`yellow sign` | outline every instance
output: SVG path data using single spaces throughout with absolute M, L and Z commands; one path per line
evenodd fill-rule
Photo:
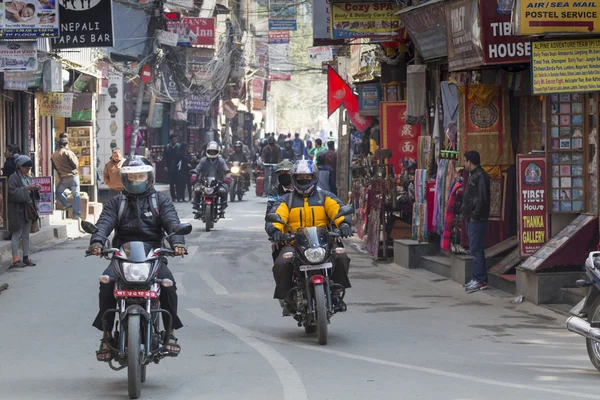
M 390 37 L 398 35 L 397 31 L 401 28 L 400 23 L 400 17 L 396 13 L 400 10 L 400 6 L 395 3 L 385 2 L 371 2 L 367 3 L 357 2 L 347 2 L 337 3 L 331 3 L 331 34 L 333 39 L 341 39 L 367 37 Z
M 72 113 L 73 93 L 50 93 L 44 92 L 42 93 L 38 93 L 39 109 L 41 116 L 61 117 L 70 118 Z
M 531 66 L 532 70 L 533 94 L 540 94 L 582 92 L 600 91 L 600 40 L 585 39 L 583 40 L 553 41 L 545 42 L 532 42 L 532 59 Z
M 600 32 L 600 0 L 592 1 L 562 1 L 540 0 L 519 0 L 519 10 L 517 26 L 517 34 L 522 35 L 533 35 L 549 33 L 586 33 L 588 34 Z

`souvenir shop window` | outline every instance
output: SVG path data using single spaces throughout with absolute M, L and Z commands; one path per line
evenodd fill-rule
M 587 158 L 585 145 L 587 141 L 587 120 L 584 113 L 586 100 L 583 94 L 554 94 L 547 97 L 549 121 L 547 131 L 547 156 L 551 171 L 549 179 L 549 193 L 551 193 L 550 213 L 579 213 L 587 211 L 586 202 L 589 183 L 587 179 Z
M 589 185 L 590 189 L 588 197 L 588 205 L 586 209 L 596 215 L 598 214 L 598 177 L 598 162 L 599 158 L 598 151 L 598 106 L 598 102 L 600 102 L 600 95 L 590 93 L 586 95 L 588 100 L 588 122 L 589 132 L 587 145 L 588 151 L 587 164 Z

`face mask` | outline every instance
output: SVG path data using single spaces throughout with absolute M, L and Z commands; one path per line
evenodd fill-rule
M 311 185 L 312 181 L 311 179 L 303 179 L 301 180 L 297 180 L 298 185 L 305 186 Z
M 283 186 L 289 186 L 291 183 L 291 175 L 289 174 L 278 175 L 278 182 Z
M 131 183 L 132 191 L 133 193 L 138 194 L 143 193 L 147 188 L 147 182 L 145 181 L 141 181 L 143 182 L 135 182 Z

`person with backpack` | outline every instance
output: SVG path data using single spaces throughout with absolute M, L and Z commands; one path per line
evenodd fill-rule
M 134 156 L 123 163 L 121 170 L 121 178 L 123 185 L 123 192 L 105 204 L 96 225 L 99 230 L 90 238 L 89 254 L 101 256 L 105 239 L 114 229 L 113 247 L 119 248 L 127 242 L 136 241 L 147 243 L 153 248 L 161 248 L 165 231 L 171 233 L 180 222 L 176 209 L 167 196 L 154 189 L 154 169 L 148 160 L 140 156 Z M 162 286 L 160 296 L 160 306 L 171 314 L 171 328 L 165 348 L 171 356 L 177 356 L 181 351 L 173 332 L 183 326 L 177 312 L 178 299 L 175 282 L 172 287 Z M 103 330 L 102 321 L 105 310 L 116 308 L 116 300 L 113 293 L 114 283 L 100 283 L 99 304 L 99 311 L 92 325 L 98 329 Z M 111 321 L 109 317 L 97 355 L 97 361 L 111 361 L 112 354 L 106 342 L 113 342 Z M 176 256 L 182 256 L 185 252 L 184 236 L 172 235 L 171 242 Z M 157 278 L 175 280 L 166 263 L 159 271 Z M 110 265 L 102 274 L 115 277 L 114 268 Z
M 294 151 L 296 157 L 296 161 L 302 159 L 303 155 L 304 147 L 304 142 L 299 138 L 300 134 L 299 133 L 295 133 L 295 137 L 292 142 L 292 147 Z

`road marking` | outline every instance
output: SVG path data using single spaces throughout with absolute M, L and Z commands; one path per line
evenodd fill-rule
M 340 351 L 329 349 L 322 346 L 301 344 L 289 339 L 282 339 L 244 328 L 216 318 L 199 309 L 187 309 L 191 312 L 201 318 L 219 325 L 233 333 L 232 328 L 244 334 L 245 336 L 281 344 L 285 344 L 309 350 L 312 352 L 319 352 L 323 353 L 360 361 L 414 371 L 439 376 L 488 385 L 520 390 L 553 394 L 558 395 L 563 395 L 567 398 L 583 398 L 600 400 L 600 396 L 591 394 L 536 386 L 507 382 L 486 378 L 482 378 L 426 367 L 368 357 Z
M 217 282 L 207 269 L 200 269 L 197 271 L 199 275 L 205 282 L 214 292 L 215 294 L 220 295 L 225 295 L 229 294 L 228 290 L 223 286 Z
M 278 376 L 283 389 L 283 400 L 305 400 L 308 398 L 305 387 L 297 372 L 288 360 L 270 346 L 257 339 L 254 332 L 241 327 L 219 319 L 207 313 L 200 309 L 188 309 L 189 312 L 204 320 L 219 326 L 233 334 L 240 340 L 256 350 L 272 367 Z
M 181 296 L 186 296 L 188 293 L 183 283 L 183 279 L 184 273 L 182 272 L 175 272 L 177 273 L 173 273 L 175 280 L 177 288 L 177 294 Z

